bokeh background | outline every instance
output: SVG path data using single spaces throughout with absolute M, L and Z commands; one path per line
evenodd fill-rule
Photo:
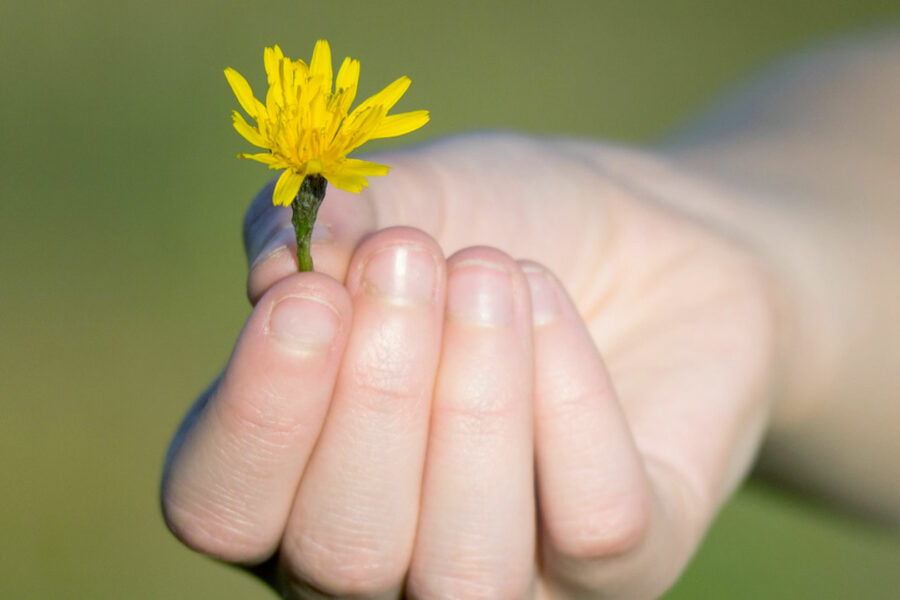
M 184 409 L 223 363 L 247 311 L 239 230 L 247 201 L 268 176 L 265 168 L 233 159 L 247 145 L 231 130 L 229 112 L 236 105 L 221 70 L 230 65 L 262 84 L 262 47 L 277 41 L 289 55 L 308 57 L 317 37 L 330 39 L 338 59 L 347 54 L 362 59 L 362 96 L 404 73 L 415 82 L 400 109 L 429 108 L 434 121 L 403 144 L 484 127 L 593 136 L 650 144 L 709 102 L 713 94 L 788 51 L 844 31 L 900 24 L 900 2 L 877 0 L 754 1 L 445 2 L 162 1 L 0 0 L 0 598 L 171 598 L 264 599 L 272 596 L 249 576 L 186 551 L 168 534 L 158 513 L 157 486 L 165 446 Z M 667 598 L 801 599 L 896 598 L 900 585 L 900 543 L 893 534 L 753 481 L 727 506 L 686 575 Z

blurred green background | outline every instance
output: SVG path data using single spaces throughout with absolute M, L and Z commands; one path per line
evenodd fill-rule
M 362 59 L 362 95 L 403 73 L 415 82 L 400 109 L 430 108 L 434 121 L 402 142 L 413 143 L 453 132 L 487 127 L 565 133 L 641 142 L 661 135 L 709 101 L 710 95 L 785 52 L 840 31 L 899 21 L 900 5 L 896 0 L 589 2 L 384 2 L 216 1 L 164 2 L 1 0 L 0 5 L 0 459 L 0 598 L 269 598 L 271 594 L 247 575 L 186 551 L 166 532 L 157 507 L 157 482 L 167 441 L 188 403 L 221 366 L 248 310 L 239 232 L 244 205 L 268 175 L 264 168 L 233 159 L 247 145 L 230 129 L 229 111 L 236 105 L 221 71 L 231 65 L 261 84 L 263 46 L 278 41 L 289 55 L 308 57 L 316 38 L 329 38 L 338 58 L 348 54 Z M 753 482 L 728 505 L 686 576 L 667 598 L 895 598 L 900 585 L 900 542 L 890 534 Z

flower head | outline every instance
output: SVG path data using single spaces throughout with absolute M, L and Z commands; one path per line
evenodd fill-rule
M 262 153 L 237 155 L 263 163 L 274 169 L 286 169 L 277 182 L 273 196 L 274 205 L 290 205 L 306 176 L 320 175 L 337 187 L 352 192 L 359 192 L 368 185 L 366 177 L 387 174 L 388 166 L 346 156 L 368 140 L 398 136 L 419 128 L 429 120 L 428 111 L 422 110 L 392 115 L 387 114 L 410 86 L 410 78 L 401 77 L 350 111 L 357 89 L 360 68 L 357 60 L 345 58 L 333 82 L 331 51 L 327 41 L 319 40 L 315 46 L 310 64 L 285 57 L 278 45 L 264 50 L 264 62 L 268 80 L 268 90 L 265 104 L 256 99 L 246 79 L 232 68 L 225 69 L 225 75 L 242 108 L 256 123 L 255 127 L 249 124 L 238 111 L 233 111 L 233 126 L 249 142 L 268 151 Z

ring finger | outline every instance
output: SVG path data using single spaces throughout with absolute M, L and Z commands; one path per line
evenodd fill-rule
M 472 248 L 459 252 L 448 261 L 449 278 L 441 364 L 435 389 L 420 521 L 408 585 L 412 598 L 516 598 L 524 596 L 532 580 L 534 549 L 534 500 L 532 452 L 532 359 L 529 296 L 525 280 L 516 263 L 496 249 Z

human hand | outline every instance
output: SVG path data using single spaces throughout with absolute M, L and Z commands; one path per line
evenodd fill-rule
M 614 182 L 580 145 L 503 137 L 477 137 L 452 141 L 383 159 L 396 170 L 360 197 L 331 190 L 319 216 L 321 227 L 313 253 L 319 273 L 296 273 L 288 210 L 271 207 L 266 189 L 249 210 L 245 238 L 252 266 L 247 291 L 255 306 L 225 371 L 189 413 L 170 450 L 162 492 L 165 517 L 176 535 L 195 550 L 254 569 L 288 597 L 332 596 L 469 598 L 568 597 L 646 598 L 661 594 L 680 573 L 720 505 L 747 470 L 765 425 L 775 336 L 769 287 L 755 258 L 725 236 Z

